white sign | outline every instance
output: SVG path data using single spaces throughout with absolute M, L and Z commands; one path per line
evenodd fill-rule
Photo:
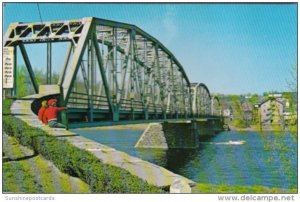
M 13 88 L 14 80 L 14 47 L 3 47 L 3 88 Z

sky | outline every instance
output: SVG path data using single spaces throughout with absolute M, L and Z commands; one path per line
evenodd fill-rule
M 272 91 L 289 91 L 288 82 L 292 79 L 291 72 L 292 66 L 297 64 L 297 4 L 192 4 L 99 4 L 79 4 L 39 3 L 42 21 L 48 21 L 78 19 L 90 16 L 118 21 L 136 25 L 157 39 L 171 51 L 183 66 L 191 82 L 200 82 L 206 84 L 211 93 L 234 94 L 241 94 L 254 93 L 259 94 Z M 3 35 L 11 22 L 41 22 L 37 3 L 6 3 L 3 9 Z M 34 57 L 32 67 L 42 66 L 46 67 L 46 56 L 41 53 L 42 46 L 35 48 L 29 48 L 28 55 Z M 56 67 L 56 58 L 60 58 L 62 54 L 57 49 L 53 63 Z

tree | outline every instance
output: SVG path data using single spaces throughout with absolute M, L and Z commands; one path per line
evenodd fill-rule
M 292 92 L 298 93 L 297 92 L 297 67 L 298 65 L 296 64 L 291 66 L 293 67 L 290 70 L 291 78 L 288 82 L 287 80 L 288 86 L 288 87 L 291 91 Z
M 29 74 L 25 66 L 23 65 L 17 67 L 16 80 L 17 84 L 17 88 L 16 96 L 19 97 L 23 97 L 27 95 L 34 94 L 34 91 L 33 86 L 30 79 Z
M 297 94 L 298 88 L 298 82 L 297 80 L 298 76 L 297 72 L 298 72 L 297 66 L 299 65 L 295 64 L 293 65 L 292 66 L 292 67 L 290 71 L 291 77 L 291 78 L 288 82 L 287 80 L 288 86 L 288 87 L 292 93 L 293 95 L 293 99 L 295 106 L 292 108 L 295 108 L 295 111 L 297 111 L 298 105 L 298 97 L 297 99 L 298 92 Z

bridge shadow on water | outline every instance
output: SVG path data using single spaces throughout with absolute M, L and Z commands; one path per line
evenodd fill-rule
M 217 134 L 208 134 L 206 135 L 202 135 L 199 139 L 199 147 L 197 148 L 171 148 L 165 149 L 143 148 L 135 148 L 136 154 L 134 155 L 144 159 L 142 160 L 146 160 L 170 170 L 175 173 L 181 173 L 183 176 L 186 171 L 192 162 L 198 162 L 199 158 L 199 154 L 202 156 L 205 152 L 206 144 L 202 143 L 207 143 L 211 141 L 215 138 Z

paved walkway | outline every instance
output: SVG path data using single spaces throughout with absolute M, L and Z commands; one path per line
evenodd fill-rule
M 150 184 L 160 187 L 170 186 L 174 181 L 179 179 L 187 182 L 190 186 L 194 186 L 196 183 L 182 176 L 176 174 L 164 168 L 151 163 L 129 155 L 125 153 L 83 137 L 75 133 L 68 131 L 64 129 L 54 129 L 44 125 L 40 122 L 35 114 L 31 110 L 31 104 L 35 98 L 41 97 L 43 95 L 34 95 L 25 98 L 29 100 L 17 100 L 12 104 L 11 111 L 14 116 L 19 118 L 27 123 L 32 126 L 37 127 L 45 131 L 49 134 L 61 139 L 65 139 L 78 148 L 86 150 L 90 152 L 102 161 L 103 163 L 108 164 L 122 168 L 128 171 L 132 174 L 146 181 Z

